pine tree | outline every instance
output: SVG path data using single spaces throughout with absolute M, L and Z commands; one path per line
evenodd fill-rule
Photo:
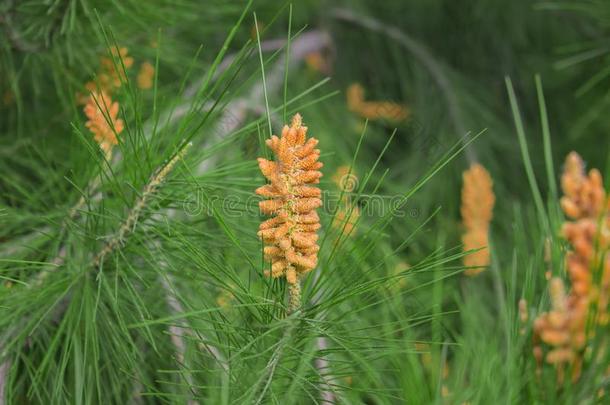
M 155 0 L 141 2 L 5 0 L 0 11 L 0 404 L 249 404 L 374 404 L 606 403 L 609 360 L 607 333 L 608 196 L 610 173 L 607 108 L 609 3 L 605 2 L 456 1 L 314 2 Z M 464 275 L 485 268 L 476 278 Z

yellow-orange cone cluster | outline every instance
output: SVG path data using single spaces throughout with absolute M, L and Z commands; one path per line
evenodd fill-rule
M 596 324 L 607 324 L 608 320 L 607 308 L 610 289 L 610 256 L 606 254 L 609 246 L 608 230 L 610 223 L 608 208 L 610 200 L 606 200 L 601 174 L 594 168 L 586 175 L 583 161 L 577 153 L 572 152 L 567 157 L 561 182 L 564 195 L 560 202 L 565 215 L 572 220 L 565 223 L 562 228 L 562 235 L 569 243 L 572 249 L 566 255 L 566 265 L 571 287 L 568 295 L 565 291 L 563 280 L 556 277 L 551 280 L 550 289 L 552 304 L 552 310 L 539 316 L 534 322 L 535 356 L 540 366 L 543 360 L 556 366 L 559 382 L 563 381 L 566 366 L 572 366 L 572 380 L 577 380 L 580 376 L 583 353 L 589 336 L 593 334 Z M 600 282 L 594 282 L 596 269 L 601 269 Z M 587 331 L 587 321 L 593 319 L 593 327 Z M 548 346 L 546 353 L 540 342 Z M 591 312 L 592 308 L 596 308 L 595 314 Z
M 109 95 L 104 92 L 99 93 L 95 92 L 90 95 L 84 108 L 84 112 L 88 119 L 85 125 L 92 132 L 95 140 L 108 158 L 110 155 L 113 147 L 118 143 L 116 135 L 122 132 L 124 127 L 122 119 L 117 118 L 119 107 L 118 102 L 113 102 Z
M 573 375 L 576 379 L 580 372 L 581 363 L 580 352 L 585 344 L 585 335 L 584 331 L 587 307 L 586 302 L 575 300 L 566 294 L 562 278 L 555 277 L 550 280 L 551 311 L 541 314 L 534 322 L 535 343 L 541 341 L 552 347 L 545 355 L 541 346 L 535 345 L 534 354 L 539 366 L 544 358 L 547 363 L 557 366 L 558 379 L 562 382 L 564 378 L 564 366 L 570 363 L 573 367 Z
M 576 152 L 572 152 L 567 156 L 564 168 L 564 172 L 561 178 L 561 184 L 564 195 L 560 201 L 561 206 L 567 216 L 572 219 L 577 220 L 583 218 L 592 218 L 596 219 L 602 212 L 606 203 L 605 193 L 601 173 L 596 169 L 592 169 L 586 175 L 582 158 Z
M 466 255 L 463 260 L 465 266 L 470 268 L 465 271 L 465 275 L 476 275 L 485 269 L 490 263 L 489 241 L 488 239 L 490 223 L 493 215 L 493 209 L 495 202 L 495 196 L 493 192 L 493 183 L 489 172 L 480 164 L 474 163 L 463 174 L 463 180 L 461 212 L 465 232 L 462 237 L 462 241 L 464 246 L 464 251 L 478 249 L 482 249 Z
M 90 81 L 85 84 L 85 88 L 90 92 L 98 91 L 99 89 L 111 95 L 117 88 L 121 87 L 122 81 L 126 80 L 123 69 L 123 66 L 126 70 L 131 68 L 134 61 L 132 57 L 128 56 L 128 50 L 124 47 L 112 47 L 110 51 L 111 55 L 100 57 L 100 68 L 96 77 L 97 81 Z M 116 63 L 116 68 L 114 58 L 119 59 Z
M 408 118 L 410 114 L 409 110 L 406 106 L 392 102 L 384 101 L 364 101 L 364 89 L 360 84 L 354 83 L 348 87 L 346 95 L 347 99 L 347 103 L 349 110 L 359 115 L 364 118 L 371 120 L 383 119 L 395 121 L 402 121 Z
M 123 131 L 123 121 L 117 117 L 119 109 L 119 104 L 112 101 L 111 96 L 126 78 L 123 68 L 130 69 L 134 61 L 132 57 L 128 56 L 128 50 L 124 47 L 111 47 L 109 56 L 100 57 L 100 68 L 96 76 L 96 81 L 89 81 L 85 85 L 88 95 L 77 94 L 77 103 L 85 105 L 84 110 L 87 119 L 86 126 L 92 133 L 96 141 L 108 159 L 111 157 L 113 147 L 118 143 L 116 135 Z M 120 59 L 116 63 L 119 67 L 115 67 L 114 57 Z
M 152 88 L 153 84 L 155 69 L 151 63 L 147 62 L 143 62 L 140 67 L 137 77 L 137 84 L 140 89 L 145 90 Z
M 526 326 L 529 320 L 529 317 L 527 300 L 523 298 L 521 298 L 518 303 L 519 317 L 520 324 L 521 328 L 520 329 L 520 333 L 521 335 L 525 335 L 526 331 Z
M 332 180 L 343 193 L 343 194 L 336 211 L 332 226 L 337 229 L 348 235 L 353 235 L 355 226 L 356 226 L 360 215 L 359 206 L 352 202 L 350 193 L 354 191 L 358 184 L 358 177 L 352 172 L 348 166 L 340 166 L 332 177 Z
M 305 62 L 308 68 L 315 72 L 319 72 L 326 75 L 330 75 L 332 72 L 332 64 L 328 55 L 326 55 L 319 51 L 308 53 L 305 57 Z
M 270 183 L 257 189 L 256 193 L 268 199 L 259 202 L 260 212 L 273 217 L 261 223 L 258 234 L 265 243 L 264 252 L 265 258 L 271 262 L 271 271 L 269 275 L 275 278 L 284 276 L 290 285 L 298 286 L 300 276 L 316 268 L 319 247 L 317 243 L 317 230 L 321 227 L 316 209 L 322 205 L 320 188 L 312 185 L 318 183 L 322 174 L 319 170 L 323 164 L 318 161 L 320 152 L 316 147 L 319 142 L 314 138 L 307 138 L 307 127 L 303 126 L 301 116 L 297 113 L 293 118 L 290 127 L 284 126 L 281 137 L 273 136 L 265 142 L 273 152 L 276 160 L 258 159 L 260 170 Z M 292 290 L 295 294 L 299 293 L 298 289 Z

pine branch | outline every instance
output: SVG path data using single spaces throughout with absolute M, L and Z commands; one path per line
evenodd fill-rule
M 296 327 L 298 324 L 298 317 L 294 318 L 288 320 L 289 324 L 287 325 L 283 335 L 279 342 L 277 343 L 277 347 L 274 351 L 264 370 L 265 370 L 263 374 L 255 386 L 253 392 L 256 393 L 260 388 L 260 386 L 264 379 L 265 383 L 258 398 L 254 403 L 258 405 L 261 404 L 264 399 L 266 393 L 270 386 L 277 366 L 283 354 L 284 350 L 288 344 Z
M 29 233 L 22 236 L 19 241 L 7 246 L 2 250 L 0 250 L 0 257 L 8 258 L 19 255 L 25 250 L 27 250 L 32 242 L 41 235 L 49 234 L 53 229 L 49 226 L 45 226 L 41 228 L 33 230 Z M 87 196 L 98 190 L 101 184 L 101 178 L 99 175 L 92 179 L 85 188 L 83 193 L 77 202 L 70 209 L 67 215 L 60 225 L 60 235 L 65 229 L 69 221 L 77 218 L 81 210 L 87 201 Z M 48 274 L 49 270 L 40 273 L 37 277 L 35 284 L 39 284 Z M 63 263 L 62 258 L 63 254 L 60 252 L 57 257 L 49 263 L 56 265 L 58 262 Z M 96 201 L 101 198 L 101 193 L 97 193 L 91 200 Z
M 151 178 L 144 188 L 141 196 L 136 202 L 134 206 L 131 210 L 125 221 L 121 226 L 116 234 L 95 257 L 92 263 L 93 268 L 97 268 L 103 263 L 106 256 L 116 250 L 119 246 L 123 244 L 128 235 L 132 233 L 136 226 L 142 210 L 146 206 L 148 201 L 154 194 L 160 185 L 179 160 L 183 158 L 187 151 L 192 145 L 192 143 L 188 143 L 180 149 L 172 159 L 158 170 Z
M 236 99 L 229 103 L 220 119 L 214 132 L 215 136 L 204 145 L 204 149 L 227 137 L 244 123 L 249 109 L 260 104 L 263 98 L 264 89 L 262 83 L 253 86 L 246 97 Z M 319 31 L 305 32 L 291 43 L 290 66 L 302 61 L 307 54 L 326 48 L 330 45 L 330 38 L 326 33 Z M 277 61 L 268 75 L 266 83 L 268 92 L 279 91 L 285 71 L 285 61 Z M 226 373 L 228 373 L 228 365 L 225 358 L 215 346 L 203 343 L 204 348 L 216 359 Z M 216 162 L 212 159 L 208 159 L 201 162 L 196 171 L 199 176 L 206 173 Z M 273 40 L 267 48 L 280 47 L 283 41 Z M 182 312 L 182 308 L 174 306 L 174 312 L 178 313 Z M 186 104 L 182 108 L 178 107 L 178 111 L 187 111 Z
M 159 168 L 151 177 L 149 181 L 145 186 L 141 196 L 130 211 L 126 219 L 112 239 L 101 249 L 91 262 L 91 267 L 96 270 L 102 265 L 106 256 L 112 253 L 121 246 L 129 235 L 134 231 L 142 211 L 148 201 L 154 194 L 178 161 L 184 156 L 188 149 L 193 144 L 189 143 L 181 148 L 174 156 L 171 160 Z M 5 397 L 6 378 L 10 367 L 10 360 L 6 359 L 0 366 L 0 401 L 3 401 Z M 51 263 L 57 268 L 64 264 L 66 252 L 66 247 L 62 246 L 58 255 Z M 38 283 L 32 285 L 37 285 L 43 281 L 49 273 L 49 269 L 40 273 L 37 279 Z M 56 313 L 56 318 L 61 318 L 68 305 L 60 305 Z M 16 330 L 11 330 L 4 336 L 13 336 Z M 5 357 L 6 353 L 0 350 L 0 356 Z M 64 301 L 69 300 L 67 296 Z
M 102 264 L 107 255 L 119 248 L 127 236 L 133 232 L 143 208 L 165 176 L 177 161 L 177 155 L 172 161 L 158 171 L 151 179 L 125 221 L 114 236 L 93 259 L 92 264 L 96 268 Z M 235 131 L 245 120 L 248 112 L 252 107 L 259 105 L 262 99 L 264 90 L 262 84 L 255 84 L 247 96 L 231 101 L 225 109 L 212 139 L 207 141 L 202 147 L 207 147 L 216 142 L 220 141 Z M 311 31 L 302 34 L 291 42 L 291 47 L 289 68 L 303 61 L 307 54 L 321 50 L 330 46 L 331 42 L 330 37 L 325 31 Z M 286 66 L 285 61 L 278 61 L 268 73 L 266 85 L 268 92 L 278 91 L 282 84 Z M 164 115 L 170 118 L 166 122 L 170 124 L 188 112 L 192 103 L 191 99 Z M 224 357 L 216 347 L 208 344 L 204 344 L 205 349 L 216 359 L 226 373 L 228 373 L 228 365 Z M 11 361 L 7 360 L 0 367 L 0 388 L 5 388 L 5 381 Z M 212 159 L 207 159 L 198 166 L 196 173 L 200 175 L 208 171 L 216 161 Z M 60 250 L 58 255 L 52 262 L 57 268 L 64 264 L 66 250 L 64 245 Z M 116 166 L 122 159 L 122 155 L 118 149 L 113 157 L 112 165 Z M 271 49 L 280 46 L 281 40 L 273 40 L 264 49 Z M 180 314 L 183 310 L 180 306 L 170 305 L 173 311 Z M 208 111 L 215 103 L 205 104 L 203 111 Z M 182 347 L 179 341 L 174 341 L 174 346 L 180 351 Z M 172 303 L 172 294 L 166 296 L 168 304 Z M 151 126 L 145 133 L 149 138 L 152 134 Z M 184 330 L 177 333 L 171 333 L 182 338 Z M 0 398 L 4 398 L 5 393 L 0 389 Z M 71 209 L 70 216 L 79 210 Z M 224 69 L 231 64 L 226 63 L 222 65 Z M 76 206 L 81 205 L 81 198 Z M 259 113 L 263 111 L 255 109 Z
M 204 144 L 204 148 L 227 137 L 243 124 L 249 111 L 261 114 L 265 112 L 259 107 L 263 93 L 262 84 L 257 84 L 251 90 L 247 96 L 237 98 L 228 104 L 218 122 L 217 128 L 211 132 L 216 135 Z M 302 33 L 291 42 L 290 67 L 293 67 L 304 60 L 307 54 L 331 47 L 331 39 L 328 33 L 317 30 Z M 185 91 L 186 99 L 176 107 L 170 107 L 160 114 L 158 121 L 164 123 L 157 131 L 170 126 L 190 112 L 196 92 L 204 78 L 200 78 L 194 81 Z M 268 75 L 267 86 L 270 92 L 279 90 L 285 69 L 284 64 L 278 62 Z M 274 39 L 261 42 L 261 47 L 265 52 L 279 49 L 286 44 L 284 39 Z M 230 66 L 229 61 L 235 60 L 236 54 L 229 55 L 220 65 L 214 77 L 217 77 Z M 29 234 L 24 236 L 25 242 L 21 245 L 27 245 L 27 241 L 36 237 L 36 235 L 50 231 L 50 227 L 45 227 L 34 230 Z M 214 165 L 212 159 L 207 159 L 198 167 L 197 174 L 204 174 Z M 123 159 L 121 151 L 117 149 L 113 152 L 111 167 L 117 167 Z M 144 134 L 149 139 L 153 136 L 154 120 L 150 120 L 144 126 Z M 83 206 L 84 195 L 79 200 L 70 211 L 69 218 L 73 218 L 78 212 L 79 207 Z M 19 247 L 15 246 L 6 251 L 2 251 L 3 256 L 9 257 L 19 251 Z M 201 113 L 209 112 L 217 102 L 209 101 L 201 109 Z M 93 180 L 85 189 L 95 191 L 98 180 Z M 102 194 L 98 194 L 94 201 L 100 200 Z M 279 119 L 273 121 L 278 123 Z
M 223 139 L 237 129 L 245 120 L 247 112 L 251 105 L 258 106 L 263 100 L 265 90 L 261 82 L 252 88 L 246 97 L 233 100 L 225 109 L 223 115 L 219 120 L 219 124 L 214 132 L 216 136 L 207 143 L 204 148 Z M 331 40 L 329 35 L 322 31 L 310 31 L 302 34 L 291 43 L 289 68 L 302 61 L 310 53 L 322 50 L 331 46 Z M 268 93 L 278 91 L 283 83 L 286 66 L 285 61 L 277 61 L 266 77 L 266 88 Z M 197 174 L 201 175 L 209 170 L 216 161 L 208 159 L 201 162 L 197 169 Z M 269 366 L 275 368 L 279 359 L 279 353 L 275 353 Z M 260 396 L 259 401 L 263 398 L 269 383 L 268 381 Z M 329 397 L 326 390 L 322 389 L 322 396 Z M 292 328 L 288 327 L 285 338 L 289 335 Z M 213 346 L 207 349 L 217 349 Z

